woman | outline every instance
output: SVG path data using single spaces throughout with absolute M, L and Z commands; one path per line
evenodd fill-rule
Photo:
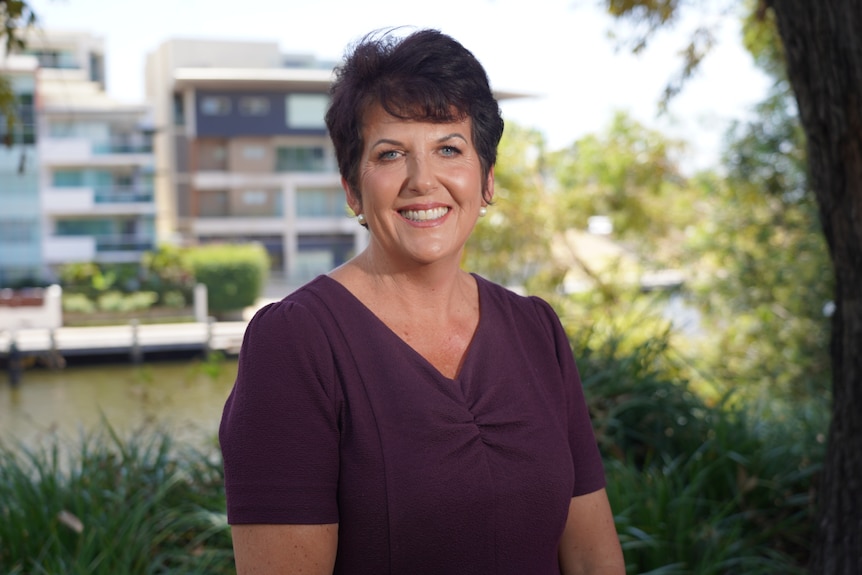
M 624 574 L 622 556 L 604 486 L 604 475 L 571 351 L 558 318 L 544 301 L 516 295 L 458 267 L 468 236 L 494 196 L 494 160 L 504 125 L 483 68 L 472 54 L 451 38 L 433 30 L 419 30 L 402 39 L 389 34 L 370 35 L 356 45 L 337 74 L 326 119 L 336 152 L 348 203 L 370 234 L 367 248 L 349 262 L 259 312 L 247 328 L 236 384 L 225 406 L 220 432 L 229 513 L 238 573 L 403 574 Z

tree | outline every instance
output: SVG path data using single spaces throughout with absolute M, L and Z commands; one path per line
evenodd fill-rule
M 7 54 L 24 48 L 24 41 L 22 36 L 25 30 L 35 25 L 37 18 L 27 0 L 0 0 L 0 41 L 2 41 Z M 0 74 L 0 115 L 5 121 L 5 125 L 0 131 L 5 134 L 6 145 L 11 145 L 15 127 L 18 103 L 9 80 Z
M 846 575 L 862 573 L 862 467 L 862 47 L 857 30 L 862 29 L 862 9 L 858 0 L 756 0 L 742 4 L 765 27 L 774 23 L 786 71 L 807 141 L 808 177 L 818 208 L 820 221 L 833 266 L 834 286 L 834 312 L 831 319 L 832 413 L 826 458 L 818 493 L 818 525 L 810 572 L 825 575 Z M 651 31 L 669 23 L 682 7 L 678 0 L 604 0 L 612 16 L 648 22 Z
M 495 178 L 495 197 L 486 217 L 481 219 L 470 239 L 465 255 L 465 267 L 476 271 L 495 281 L 507 285 L 524 287 L 532 293 L 544 293 L 560 284 L 564 270 L 547 257 L 553 234 L 554 197 L 545 185 L 546 154 L 544 137 L 537 131 L 508 122 L 499 147 Z
M 827 395 L 830 374 L 828 349 L 829 319 L 824 316 L 832 297 L 831 266 L 812 195 L 807 190 L 798 142 L 800 129 L 779 98 L 772 97 L 758 106 L 759 117 L 736 125 L 729 133 L 730 142 L 722 164 L 727 174 L 723 177 L 706 172 L 694 179 L 703 190 L 703 217 L 686 233 L 687 282 L 702 313 L 701 321 L 710 336 L 696 339 L 700 345 L 696 357 L 705 364 L 705 369 L 719 385 L 732 389 L 737 400 L 748 401 L 755 398 L 769 400 L 780 413 L 786 400 L 795 405 L 809 397 L 820 398 Z
M 606 216 L 612 221 L 614 238 L 624 243 L 646 264 L 655 264 L 659 267 L 675 266 L 679 262 L 672 246 L 680 245 L 678 233 L 692 221 L 691 206 L 694 196 L 686 191 L 686 181 L 678 167 L 678 160 L 684 145 L 642 125 L 626 113 L 617 112 L 601 134 L 587 134 L 570 147 L 553 154 L 554 171 L 560 187 L 557 213 L 560 229 L 587 228 L 590 216 Z

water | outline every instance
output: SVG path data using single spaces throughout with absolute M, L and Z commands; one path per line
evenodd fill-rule
M 59 370 L 32 368 L 25 371 L 18 388 L 11 388 L 5 373 L 0 372 L 0 440 L 19 441 L 32 446 L 54 432 L 73 439 L 83 432 L 94 431 L 102 427 L 105 421 L 122 434 L 136 431 L 146 424 L 169 430 L 179 440 L 211 444 L 217 431 L 223 405 L 236 376 L 236 360 L 228 359 L 215 361 L 190 360 L 146 363 L 136 366 L 130 364 L 108 365 L 70 366 Z

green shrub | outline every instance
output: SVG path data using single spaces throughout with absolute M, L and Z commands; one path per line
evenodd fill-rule
M 187 306 L 187 299 L 183 292 L 176 290 L 168 290 L 162 294 L 161 299 L 162 305 L 169 308 L 181 308 Z
M 262 293 L 268 270 L 268 257 L 265 249 L 260 244 L 243 244 L 239 245 L 215 244 L 188 249 L 186 255 L 197 282 L 206 285 L 208 292 L 208 306 L 210 311 L 217 314 L 227 312 L 236 311 L 253 304 Z
M 153 429 L 139 430 L 127 439 L 119 438 L 109 426 L 74 443 L 52 436 L 37 449 L 0 445 L 0 555 L 0 573 L 83 573 L 111 575 L 122 573 L 181 574 L 227 574 L 234 573 L 229 528 L 226 522 L 220 460 L 210 454 L 175 446 L 168 435 Z
M 158 298 L 157 294 L 153 292 L 137 292 L 129 294 L 124 294 L 117 291 L 107 291 L 98 296 L 98 308 L 103 311 L 118 312 L 126 312 L 146 310 L 153 306 Z
M 62 298 L 62 307 L 65 312 L 80 313 L 93 313 L 96 309 L 96 303 L 83 293 L 65 293 L 64 291 Z
M 159 297 L 158 304 L 167 307 L 184 307 L 191 303 L 193 290 L 195 283 L 194 273 L 181 248 L 170 246 L 160 246 L 157 251 L 144 253 L 141 262 L 141 288 L 156 292 Z
M 784 405 L 778 400 L 745 406 L 730 401 L 708 402 L 689 389 L 684 367 L 670 345 L 670 335 L 667 331 L 639 341 L 613 334 L 609 337 L 584 337 L 576 353 L 599 443 L 606 462 L 608 492 L 630 573 L 682 574 L 695 575 L 803 573 L 808 557 L 814 521 L 813 494 L 816 476 L 823 458 L 822 434 L 828 421 L 828 409 L 814 400 L 803 406 Z

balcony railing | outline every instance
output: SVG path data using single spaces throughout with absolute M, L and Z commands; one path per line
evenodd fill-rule
M 126 252 L 131 251 L 138 252 L 149 251 L 155 249 L 155 238 L 146 236 L 134 235 L 100 235 L 95 237 L 97 253 L 125 251 Z
M 141 187 L 113 186 L 108 186 L 104 187 L 98 187 L 94 189 L 95 194 L 94 199 L 96 203 L 108 204 L 131 203 L 149 203 L 153 201 L 154 193 L 152 188 Z
M 153 152 L 152 142 L 137 143 L 133 143 L 117 141 L 111 142 L 95 142 L 92 147 L 92 152 L 97 155 L 120 154 L 148 154 Z

